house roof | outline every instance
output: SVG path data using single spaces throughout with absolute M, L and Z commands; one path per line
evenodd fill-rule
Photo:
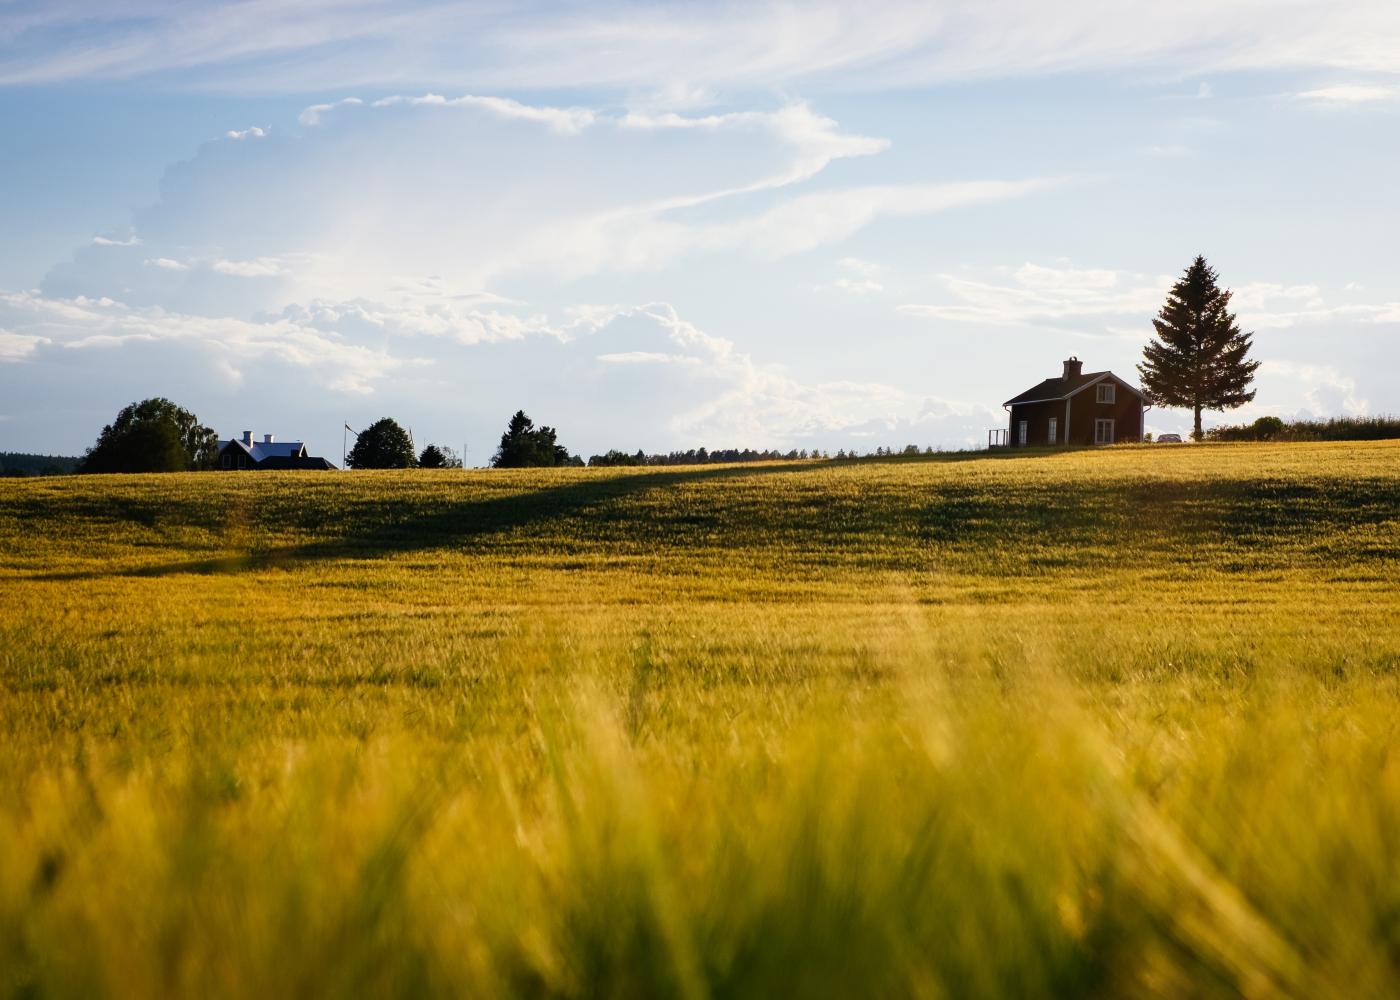
M 235 445 L 251 456 L 254 461 L 260 463 L 269 458 L 288 458 L 300 456 L 304 453 L 304 444 L 299 441 L 275 442 L 255 441 L 250 445 L 245 445 L 242 440 L 236 438 L 221 442 L 220 451 L 224 450 L 230 445 Z
M 1081 373 L 1079 376 L 1049 378 L 1006 401 L 1003 406 L 1035 402 L 1044 402 L 1064 400 L 1093 384 L 1107 377 L 1141 397 L 1141 390 L 1119 378 L 1110 371 Z

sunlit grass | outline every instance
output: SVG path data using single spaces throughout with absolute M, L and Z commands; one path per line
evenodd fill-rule
M 1378 444 L 1137 448 L 1016 458 L 950 458 L 690 469 L 164 476 L 0 481 L 0 988 L 13 995 L 246 996 L 391 994 L 705 996 L 842 995 L 1382 995 L 1400 976 L 1400 565 L 1400 446 Z

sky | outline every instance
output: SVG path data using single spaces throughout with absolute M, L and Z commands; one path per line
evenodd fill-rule
M 608 449 L 974 447 L 1007 420 L 1001 402 L 1059 370 L 1068 355 L 1131 380 L 1167 288 L 1198 253 L 1216 268 L 1260 361 L 1255 402 L 1206 422 L 1400 412 L 1400 5 L 1391 0 L 937 0 L 846 3 L 474 3 L 373 0 L 0 0 L 0 450 L 79 455 L 124 404 L 158 394 L 176 400 L 224 436 L 273 433 L 340 463 L 343 424 L 358 429 L 385 416 L 484 465 L 515 409 L 558 429 L 561 443 L 585 457 Z M 1152 409 L 1148 430 L 1187 431 L 1189 412 Z

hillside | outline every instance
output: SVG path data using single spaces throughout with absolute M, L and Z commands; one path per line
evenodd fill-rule
M 1390 991 L 1400 968 L 1400 737 L 1395 730 L 1400 633 L 1400 442 L 1118 448 L 1091 452 L 650 469 L 88 477 L 0 481 L 0 988 L 62 994 L 223 992 L 712 995 L 1291 994 L 1334 997 Z

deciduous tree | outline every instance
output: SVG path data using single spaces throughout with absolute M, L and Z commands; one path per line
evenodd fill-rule
M 355 444 L 347 456 L 347 466 L 356 469 L 383 469 L 412 468 L 416 463 L 416 457 L 410 436 L 394 419 L 386 417 L 375 422 L 358 434 Z
M 86 453 L 78 470 L 85 473 L 161 472 L 196 470 L 214 468 L 218 453 L 218 437 L 214 430 L 201 424 L 195 415 L 165 398 L 155 397 L 131 404 L 121 410 L 112 423 L 104 427 L 94 445 Z

